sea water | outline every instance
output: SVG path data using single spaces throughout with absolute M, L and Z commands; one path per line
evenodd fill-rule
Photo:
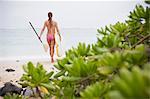
M 36 35 L 32 29 L 0 29 L 0 61 L 2 60 L 13 59 L 17 60 L 22 59 L 43 58 L 48 58 L 49 56 L 49 52 L 45 52 L 43 47 Z M 97 32 L 97 30 L 92 28 L 66 28 L 60 30 L 61 32 L 62 40 L 61 45 L 63 50 L 63 54 L 64 54 L 66 53 L 64 52 L 73 47 L 77 47 L 78 43 L 80 42 L 84 43 L 89 44 L 95 43 L 97 40 L 96 36 Z M 46 44 L 46 30 L 43 34 L 42 38 L 41 38 L 44 44 Z M 39 33 L 40 29 L 36 29 L 39 35 Z

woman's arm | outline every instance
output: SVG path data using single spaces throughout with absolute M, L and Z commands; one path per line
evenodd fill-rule
M 57 23 L 56 24 L 56 29 L 59 36 L 61 42 L 61 38 L 60 31 L 59 31 Z
M 45 22 L 40 34 L 40 39 L 44 31 L 46 26 L 46 22 Z

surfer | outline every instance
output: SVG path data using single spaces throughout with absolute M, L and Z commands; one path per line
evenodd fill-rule
M 42 29 L 40 35 L 40 39 L 46 27 L 47 29 L 47 41 L 50 48 L 50 52 L 51 60 L 52 64 L 54 61 L 53 57 L 54 55 L 54 47 L 56 42 L 55 39 L 55 33 L 57 32 L 59 36 L 60 42 L 61 40 L 61 38 L 57 23 L 57 21 L 56 23 L 53 19 L 52 21 L 52 16 L 53 16 L 52 12 L 49 12 L 48 15 L 48 21 L 47 19 L 44 23 L 44 25 Z

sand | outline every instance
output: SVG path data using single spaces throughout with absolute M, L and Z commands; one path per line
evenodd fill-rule
M 14 83 L 12 84 L 18 85 L 18 82 L 24 72 L 22 66 L 27 64 L 29 61 L 30 60 L 2 60 L 4 61 L 0 61 L 0 87 L 4 86 L 4 83 L 9 82 Z M 50 71 L 54 71 L 56 74 L 57 70 L 53 65 L 55 64 L 54 62 L 53 64 L 47 59 L 43 59 L 45 60 L 32 60 L 33 64 L 35 64 L 35 66 L 38 62 L 42 64 L 43 64 L 44 68 L 49 72 Z M 6 69 L 12 69 L 16 71 L 11 72 L 7 72 Z M 56 60 L 54 61 L 56 62 Z

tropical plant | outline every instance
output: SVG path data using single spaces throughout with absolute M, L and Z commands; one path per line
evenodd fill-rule
M 113 82 L 114 82 L 113 90 L 109 92 L 109 95 L 108 95 L 110 99 L 125 99 L 129 98 L 136 99 L 138 98 L 143 99 L 148 99 L 150 95 L 150 77 L 148 73 L 149 71 L 150 73 L 150 64 L 148 64 L 146 65 L 144 70 L 142 70 L 138 67 L 134 67 L 133 66 L 132 71 L 130 71 L 126 69 L 125 68 L 120 70 L 120 72 L 119 76 L 117 76 Z
M 39 96 L 42 97 L 41 92 L 42 91 L 45 93 L 49 93 L 48 90 L 53 90 L 54 88 L 54 87 L 50 81 L 50 77 L 52 76 L 53 72 L 47 73 L 45 69 L 42 67 L 44 66 L 38 63 L 36 67 L 30 62 L 26 65 L 28 66 L 24 65 L 23 68 L 25 72 L 25 75 L 24 73 L 20 80 L 21 82 L 19 83 L 23 86 L 21 87 L 30 87 L 33 92 L 33 96 L 34 95 L 36 96 L 37 94 L 38 93 Z M 36 89 L 36 92 L 38 92 L 36 94 L 34 90 L 34 89 Z
M 87 86 L 87 88 L 79 94 L 81 94 L 81 99 L 97 99 L 101 98 L 99 97 L 104 98 L 105 94 L 110 90 L 111 86 L 111 84 L 109 83 L 95 82 L 97 83 L 92 84 L 94 85 Z
M 6 94 L 4 97 L 4 99 L 26 99 L 28 98 L 24 98 L 20 95 L 16 94 Z
M 66 53 L 66 57 L 60 60 L 58 60 L 58 62 L 54 65 L 58 70 L 62 70 L 53 77 L 58 77 L 64 75 L 66 71 L 66 66 L 71 65 L 69 64 L 73 64 L 74 60 L 80 57 L 83 57 L 90 56 L 90 52 L 91 54 L 90 49 L 90 45 L 86 46 L 85 43 L 79 43 L 78 47 L 77 48 L 73 48 L 67 51 Z
M 72 64 L 68 64 L 64 65 L 65 73 L 63 73 L 64 75 L 58 78 L 58 76 L 58 74 L 60 74 L 60 72 L 57 74 L 53 77 L 56 77 L 56 75 L 57 75 L 57 77 L 57 78 L 61 80 L 60 82 L 56 81 L 56 82 L 59 86 L 59 93 L 60 91 L 63 94 L 65 94 L 68 89 L 72 94 L 70 94 L 70 98 L 71 96 L 72 98 L 78 95 L 79 95 L 80 91 L 84 89 L 85 87 L 89 85 L 98 78 L 96 78 L 97 66 L 96 67 L 95 62 L 91 61 L 85 61 L 83 57 L 80 57 L 75 59 L 74 60 Z M 61 85 L 63 84 L 66 86 L 60 86 Z M 67 95 L 69 96 L 68 93 Z
M 107 94 L 112 87 L 110 85 L 109 90 L 105 90 L 105 94 L 102 94 L 105 88 L 107 89 L 106 85 L 104 84 L 108 84 L 112 85 L 114 80 L 121 70 L 125 68 L 130 71 L 133 68 L 138 68 L 143 69 L 145 63 L 148 63 L 148 57 L 149 57 L 146 52 L 146 48 L 149 47 L 149 19 L 149 15 L 148 17 L 149 12 L 149 8 L 144 9 L 141 5 L 137 5 L 134 11 L 130 12 L 129 19 L 125 23 L 121 23 L 119 22 L 114 25 L 106 26 L 103 30 L 103 28 L 96 30 L 99 32 L 100 38 L 98 35 L 98 40 L 96 44 L 92 44 L 92 48 L 90 49 L 83 44 L 83 45 L 79 44 L 78 48 L 73 48 L 66 52 L 66 56 L 63 60 L 58 60 L 58 62 L 55 66 L 61 71 L 59 73 L 55 75 L 56 78 L 61 80 L 55 84 L 59 86 L 59 90 L 62 94 L 58 96 L 62 96 L 67 94 L 64 94 L 69 91 L 70 91 L 69 99 L 82 97 L 84 99 L 95 98 L 93 99 L 100 98 L 107 98 Z M 139 34 L 143 36 L 139 38 Z M 138 42 L 142 40 L 142 42 L 138 43 Z M 108 99 L 111 98 L 110 96 Z M 131 37 L 134 36 L 136 37 Z
M 128 25 L 128 28 L 129 34 L 126 35 L 126 37 L 128 41 L 134 47 L 139 44 L 143 43 L 149 45 L 150 45 L 149 36 L 150 38 L 150 8 L 148 7 L 147 6 L 145 10 L 144 7 L 140 5 L 137 5 L 134 11 L 132 12 L 130 12 L 129 18 L 130 19 L 126 21 Z

